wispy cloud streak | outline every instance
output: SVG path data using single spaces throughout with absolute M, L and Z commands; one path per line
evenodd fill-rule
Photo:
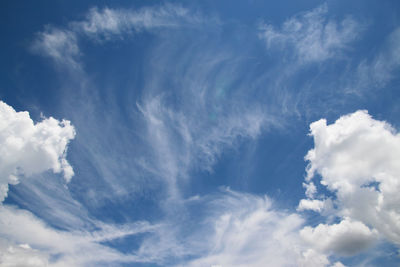
M 260 38 L 266 41 L 267 48 L 272 49 L 295 49 L 294 57 L 301 62 L 317 62 L 341 56 L 346 49 L 348 49 L 348 45 L 357 38 L 362 28 L 360 24 L 350 17 L 344 19 L 338 22 L 327 19 L 328 11 L 327 5 L 325 4 L 313 10 L 295 16 L 285 21 L 280 29 L 275 29 L 272 25 L 264 24 L 260 25 Z

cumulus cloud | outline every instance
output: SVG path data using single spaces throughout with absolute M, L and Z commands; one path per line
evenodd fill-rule
M 371 230 L 361 222 L 357 221 L 352 221 L 346 218 L 339 223 L 331 225 L 321 224 L 314 228 L 307 226 L 299 232 L 303 239 L 316 249 L 326 253 L 333 253 L 337 255 L 354 255 L 371 246 L 377 238 L 377 230 Z
M 309 209 L 322 212 L 323 201 L 332 201 L 334 208 L 332 212 L 334 216 L 341 218 L 341 223 L 334 225 L 326 225 L 322 224 L 313 229 L 305 228 L 302 232 L 306 239 L 319 241 L 324 249 L 342 253 L 346 250 L 350 253 L 359 251 L 372 244 L 379 234 L 395 244 L 400 245 L 400 197 L 398 193 L 400 189 L 400 136 L 389 123 L 373 119 L 366 111 L 362 110 L 342 117 L 329 126 L 324 118 L 309 125 L 316 146 L 308 152 L 305 158 L 309 161 L 306 180 L 308 184 L 312 179 L 320 179 L 320 185 L 329 191 L 330 197 L 320 194 L 315 200 L 311 194 L 309 198 L 300 202 L 299 209 Z
M 27 267 L 38 267 L 49 266 L 47 255 L 37 250 L 31 248 L 28 244 L 24 244 L 14 245 L 8 244 L 2 240 L 0 240 L 0 262 L 1 266 L 8 267 L 26 266 Z
M 342 50 L 346 49 L 348 44 L 356 39 L 360 31 L 360 25 L 353 19 L 349 17 L 337 22 L 333 20 L 329 20 L 326 15 L 328 11 L 327 5 L 323 5 L 313 10 L 299 14 L 285 21 L 280 29 L 275 29 L 272 25 L 266 24 L 261 25 L 260 30 L 260 38 L 264 39 L 268 48 L 279 48 L 277 49 L 293 48 L 298 59 L 303 62 L 313 62 L 326 60 L 335 56 L 340 55 Z
M 8 184 L 17 184 L 22 176 L 25 178 L 49 170 L 58 173 L 62 172 L 64 177 L 68 183 L 74 174 L 73 169 L 66 159 L 67 147 L 68 143 L 74 138 L 75 134 L 74 128 L 69 121 L 65 120 L 59 121 L 51 117 L 44 119 L 40 122 L 36 123 L 31 119 L 28 112 L 17 112 L 10 106 L 5 103 L 0 101 L 0 170 L 1 174 L 0 179 L 0 199 L 2 202 L 7 195 L 8 189 Z
M 299 204 L 298 209 L 300 211 L 307 210 L 311 210 L 319 212 L 323 210 L 325 207 L 325 205 L 326 201 L 315 199 L 302 199 Z

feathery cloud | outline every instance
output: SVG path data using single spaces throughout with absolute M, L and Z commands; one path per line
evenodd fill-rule
M 293 48 L 295 52 L 295 57 L 301 62 L 315 62 L 327 60 L 341 54 L 343 50 L 346 50 L 348 44 L 356 39 L 360 31 L 360 25 L 352 18 L 348 17 L 338 22 L 327 18 L 328 5 L 322 5 L 316 9 L 296 15 L 285 21 L 280 29 L 275 29 L 272 25 L 264 24 L 260 27 L 261 32 L 259 37 L 266 41 L 267 48 L 282 49 Z

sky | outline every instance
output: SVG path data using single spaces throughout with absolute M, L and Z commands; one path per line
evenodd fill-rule
M 264 1 L 258 0 L 236 1 L 221 0 L 187 1 L 18 1 L 0 3 L 0 155 L 0 266 L 106 266 L 171 267 L 352 266 L 399 266 L 400 262 L 400 47 L 400 2 L 393 0 Z

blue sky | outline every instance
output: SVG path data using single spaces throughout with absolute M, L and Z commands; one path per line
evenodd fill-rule
M 400 5 L 395 1 L 279 1 L 252 1 L 109 1 L 64 2 L 60 1 L 9 1 L 1 3 L 0 126 L 0 265 L 7 266 L 334 266 L 398 266 L 400 238 L 400 137 L 399 133 Z

